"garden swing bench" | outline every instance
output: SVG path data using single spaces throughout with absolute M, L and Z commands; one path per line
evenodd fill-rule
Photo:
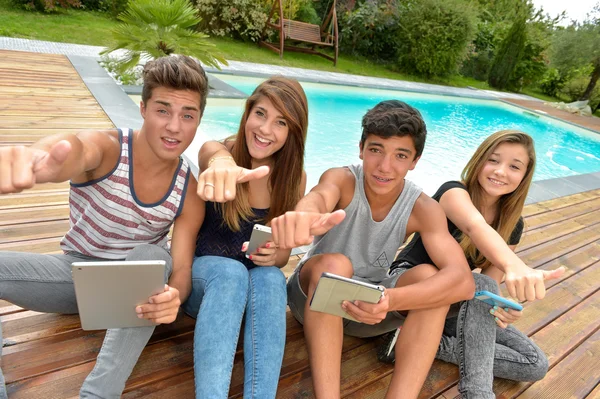
M 283 58 L 284 50 L 314 54 L 321 56 L 332 61 L 336 66 L 338 55 L 338 28 L 336 10 L 336 0 L 334 0 L 329 12 L 322 22 L 321 26 L 317 25 L 293 20 L 285 18 L 283 4 L 284 0 L 275 0 L 272 7 L 264 30 L 259 44 L 280 54 L 280 58 Z M 279 31 L 279 46 L 266 40 L 267 30 L 269 27 Z M 317 51 L 315 47 L 331 47 L 334 51 L 333 57 L 322 52 Z M 310 47 L 299 47 L 285 44 L 286 40 L 304 43 L 310 45 Z M 279 15 L 279 20 L 277 24 L 271 22 L 277 10 Z

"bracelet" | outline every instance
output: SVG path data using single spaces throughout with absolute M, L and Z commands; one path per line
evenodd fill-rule
M 221 157 L 214 157 L 210 159 L 209 159 L 207 167 L 210 167 L 213 162 L 217 160 L 230 160 L 235 163 L 235 161 L 233 157 L 231 156 L 223 156 Z

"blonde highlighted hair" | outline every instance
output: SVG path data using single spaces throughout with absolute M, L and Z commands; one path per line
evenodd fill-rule
M 308 104 L 306 96 L 300 84 L 295 80 L 278 76 L 270 78 L 259 85 L 247 100 L 237 135 L 230 137 L 226 141 L 233 140 L 232 155 L 237 165 L 248 169 L 252 169 L 252 161 L 247 144 L 245 134 L 246 122 L 252 109 L 258 101 L 264 98 L 268 99 L 281 114 L 288 124 L 288 136 L 282 148 L 272 155 L 273 161 L 269 178 L 268 185 L 270 192 L 270 205 L 268 214 L 262 224 L 268 224 L 273 218 L 293 209 L 304 194 L 301 190 L 301 183 L 304 165 L 304 155 L 308 124 Z M 254 215 L 249 200 L 249 183 L 239 183 L 237 187 L 236 200 L 219 205 L 225 222 L 232 231 L 240 231 L 240 220 L 249 221 Z
M 513 192 L 504 195 L 499 199 L 497 212 L 491 225 L 507 243 L 521 216 L 528 191 L 532 180 L 536 162 L 536 158 L 533 139 L 527 134 L 517 130 L 502 130 L 491 135 L 481 143 L 462 172 L 461 178 L 466 187 L 474 206 L 481 212 L 483 207 L 483 189 L 480 184 L 478 178 L 480 172 L 491 155 L 500 144 L 507 143 L 520 144 L 526 149 L 529 159 L 524 177 L 517 188 Z M 459 242 L 468 259 L 472 259 L 477 267 L 486 268 L 491 264 L 478 250 L 468 235 L 462 234 Z

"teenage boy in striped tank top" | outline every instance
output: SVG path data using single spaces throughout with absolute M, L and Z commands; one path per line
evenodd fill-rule
M 362 136 L 359 144 L 361 165 L 330 169 L 322 175 L 318 185 L 298 203 L 295 210 L 272 220 L 273 240 L 281 249 L 313 244 L 288 281 L 288 303 L 292 313 L 304 326 L 316 398 L 339 398 L 343 333 L 360 337 L 377 336 L 403 326 L 396 346 L 397 360 L 386 398 L 417 398 L 437 351 L 450 303 L 473 298 L 474 282 L 462 250 L 448 232 L 445 214 L 438 203 L 422 193 L 421 189 L 405 178 L 408 171 L 414 168 L 423 151 L 426 135 L 425 123 L 417 110 L 403 102 L 392 100 L 380 103 L 366 113 L 362 121 Z M 343 302 L 342 309 L 361 322 L 355 322 L 328 314 L 310 311 L 309 302 L 324 271 L 354 279 L 382 285 L 387 289 L 378 304 Z M 414 232 L 419 232 L 439 269 L 429 265 L 420 265 L 402 274 L 388 274 L 389 269 L 399 245 Z
M 138 317 L 151 320 L 158 324 L 174 322 L 180 305 L 188 297 L 191 287 L 191 268 L 195 247 L 195 240 L 204 215 L 203 204 L 196 194 L 196 181 L 190 174 L 189 165 L 181 156 L 194 137 L 205 107 L 208 88 L 206 76 L 198 62 L 186 56 L 172 56 L 151 61 L 145 65 L 141 110 L 144 121 L 140 130 L 90 131 L 75 134 L 60 134 L 45 138 L 30 147 L 0 147 L 0 194 L 23 191 L 37 183 L 70 181 L 70 229 L 61 242 L 62 255 L 51 255 L 5 252 L 0 253 L 0 297 L 25 308 L 43 312 L 78 313 L 71 275 L 71 263 L 76 261 L 113 260 L 164 260 L 167 264 L 165 292 L 150 297 L 148 303 L 137 307 Z M 155 327 L 108 329 L 94 368 L 84 382 L 79 395 L 85 398 L 115 398 L 121 396 L 126 381 Z M 167 245 L 167 235 L 172 224 L 174 228 L 170 251 Z M 6 398 L 4 379 L 1 373 L 0 398 Z

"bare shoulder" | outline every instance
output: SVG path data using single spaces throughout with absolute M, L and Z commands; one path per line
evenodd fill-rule
M 347 167 L 340 167 L 336 168 L 332 168 L 323 173 L 319 182 L 319 187 L 323 184 L 329 186 L 334 186 L 339 192 L 339 199 L 336 208 L 343 209 L 350 203 L 354 195 L 355 185 L 356 179 L 353 173 Z
M 415 202 L 409 220 L 407 228 L 407 234 L 411 234 L 415 232 L 419 232 L 423 230 L 428 230 L 432 227 L 445 223 L 446 219 L 444 211 L 439 203 L 424 193 L 421 193 Z

